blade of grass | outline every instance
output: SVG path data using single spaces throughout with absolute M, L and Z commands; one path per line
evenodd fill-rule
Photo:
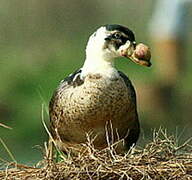
M 47 127 L 47 126 L 44 120 L 44 104 L 42 104 L 42 115 L 41 113 L 42 117 L 42 122 L 45 129 L 48 134 L 49 137 L 53 143 L 57 151 L 62 158 L 65 159 L 65 158 L 62 152 L 58 149 L 56 144 L 48 128 Z
M 12 128 L 4 124 L 0 123 L 0 126 L 11 130 Z
M 44 105 L 45 104 L 46 104 L 45 98 L 44 98 L 42 94 L 43 94 L 42 91 L 42 89 L 40 85 L 39 88 L 36 90 L 40 98 Z M 43 105 L 43 107 L 45 110 L 48 116 L 49 112 L 48 107 L 44 107 Z
M 2 139 L 3 138 L 0 138 L 0 142 L 3 146 L 12 160 L 12 161 L 17 162 L 13 155 L 7 146 Z
M 9 163 L 9 161 L 5 160 L 4 159 L 0 157 L 0 161 L 4 163 Z

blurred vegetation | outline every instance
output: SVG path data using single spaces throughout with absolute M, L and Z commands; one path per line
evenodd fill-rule
M 15 156 L 16 160 L 20 162 L 34 163 L 41 158 L 41 153 L 35 145 L 42 145 L 47 140 L 47 136 L 41 122 L 41 109 L 42 103 L 48 104 L 52 94 L 59 81 L 67 75 L 80 67 L 83 63 L 85 55 L 85 47 L 89 35 L 100 26 L 104 24 L 114 23 L 126 25 L 134 31 L 138 42 L 145 42 L 149 44 L 148 37 L 148 22 L 151 16 L 154 1 L 150 0 L 143 1 L 139 0 L 120 1 L 110 0 L 101 1 L 97 0 L 93 1 L 74 0 L 70 1 L 35 0 L 31 1 L 21 0 L 14 0 L 10 1 L 2 0 L 0 3 L 0 82 L 0 122 L 12 127 L 13 130 L 4 129 L 0 127 L 0 136 L 5 142 Z M 192 66 L 190 59 L 192 52 L 189 48 L 192 41 L 192 33 L 190 32 L 189 40 L 187 42 L 188 51 L 184 56 L 187 60 L 187 67 L 178 86 L 178 101 L 186 105 L 186 115 L 182 123 L 191 121 L 191 114 L 192 97 L 191 93 L 192 87 L 192 78 L 190 69 Z M 139 80 L 146 84 L 154 82 L 153 69 L 148 69 L 138 66 L 124 59 L 117 61 L 117 67 L 129 75 L 137 90 L 137 84 L 133 81 Z M 139 110 L 141 124 L 146 137 L 150 129 L 160 126 L 162 124 L 151 121 L 153 114 L 146 118 L 144 110 Z M 163 126 L 167 120 L 173 125 L 173 130 L 175 127 L 174 118 L 169 116 L 161 121 Z M 0 157 L 9 158 L 0 143 Z M 191 129 L 191 122 L 181 128 Z

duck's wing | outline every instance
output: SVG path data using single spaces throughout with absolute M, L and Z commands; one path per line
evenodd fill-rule
M 80 85 L 84 82 L 83 81 L 81 78 L 81 74 L 82 70 L 80 69 L 71 74 L 63 80 L 60 83 L 58 87 L 53 94 L 53 95 L 50 101 L 49 106 L 50 125 L 50 130 L 54 139 L 56 138 L 57 139 L 59 138 L 56 130 L 59 125 L 60 121 L 59 115 L 61 111 L 60 112 L 60 107 L 57 106 L 60 97 L 59 95 L 60 91 L 68 88 L 72 86 L 75 87 Z
M 131 116 L 133 117 L 133 121 L 132 128 L 130 128 L 128 134 L 125 138 L 125 143 L 127 147 L 128 148 L 129 148 L 136 143 L 139 137 L 140 131 L 140 127 L 138 117 L 137 110 L 136 99 L 136 95 L 135 90 L 130 80 L 129 79 L 123 72 L 119 71 L 118 72 L 120 76 L 124 81 L 131 96 L 131 103 L 132 101 L 131 105 L 133 110 L 132 109 Z M 124 118 L 130 118 L 130 113 L 127 113 L 127 117 Z
M 120 76 L 124 81 L 131 94 L 131 100 L 136 106 L 136 95 L 135 90 L 130 80 L 129 79 L 123 72 L 119 71 L 118 72 Z

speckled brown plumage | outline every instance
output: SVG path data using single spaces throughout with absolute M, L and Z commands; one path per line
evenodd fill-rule
M 52 128 L 52 133 L 57 142 L 59 147 L 63 150 L 69 146 L 72 146 L 86 141 L 86 133 L 92 132 L 92 135 L 97 135 L 94 144 L 96 148 L 102 148 L 107 146 L 105 127 L 107 123 L 111 122 L 114 130 L 118 132 L 119 138 L 125 138 L 126 146 L 124 149 L 137 141 L 139 134 L 139 125 L 136 108 L 135 92 L 131 83 L 127 77 L 121 72 L 119 72 L 119 77 L 112 79 L 98 75 L 92 75 L 90 74 L 84 78 L 83 83 L 76 85 L 78 77 L 72 82 L 66 80 L 62 81 L 52 98 L 50 105 L 50 115 Z M 114 141 L 117 141 L 117 135 L 114 136 Z

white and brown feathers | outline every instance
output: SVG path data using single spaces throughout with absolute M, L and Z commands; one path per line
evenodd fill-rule
M 115 133 L 113 139 L 114 142 L 120 139 L 124 138 L 125 144 L 118 148 L 118 152 L 123 152 L 136 142 L 139 136 L 140 131 L 136 105 L 136 97 L 134 89 L 128 77 L 123 73 L 115 69 L 113 63 L 114 57 L 125 56 L 125 52 L 122 56 L 121 54 L 123 50 L 122 46 L 126 43 L 130 43 L 130 47 L 135 41 L 133 33 L 125 27 L 118 25 L 108 25 L 101 28 L 94 34 L 90 37 L 88 46 L 92 46 L 93 44 L 98 42 L 98 44 L 94 46 L 98 52 L 101 51 L 101 54 L 86 52 L 87 56 L 83 67 L 62 81 L 52 97 L 49 108 L 51 125 L 51 129 L 52 135 L 58 147 L 64 151 L 69 147 L 78 146 L 82 143 L 86 142 L 86 133 L 91 133 L 91 135 L 96 136 L 94 143 L 96 148 L 101 149 L 107 146 L 106 133 L 106 125 L 111 123 Z M 115 32 L 124 34 L 123 38 L 119 36 L 113 38 Z M 95 38 L 100 34 L 103 40 Z M 88 52 L 91 47 L 87 47 Z M 128 51 L 127 46 L 125 51 Z

